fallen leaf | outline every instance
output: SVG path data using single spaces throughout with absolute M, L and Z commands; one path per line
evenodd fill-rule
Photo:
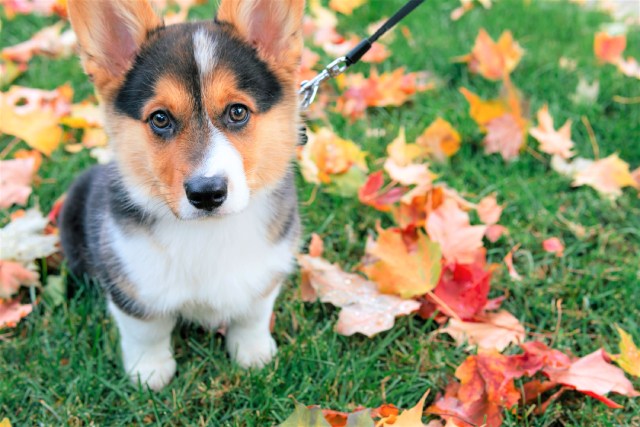
M 413 300 L 404 300 L 396 296 L 380 294 L 375 283 L 366 280 L 358 275 L 345 272 L 337 266 L 332 264 L 321 258 L 300 255 L 298 259 L 302 273 L 302 280 L 307 282 L 317 293 L 321 301 L 330 303 L 337 307 L 342 307 L 335 330 L 340 334 L 349 336 L 358 333 L 371 337 L 380 332 L 390 329 L 394 325 L 395 317 L 409 314 L 417 310 L 420 304 Z
M 61 141 L 63 131 L 58 125 L 59 118 L 69 113 L 72 90 L 67 85 L 52 91 L 46 91 L 14 86 L 7 92 L 0 92 L 0 115 L 3 119 L 0 123 L 0 131 L 17 137 L 23 140 L 30 146 L 49 156 Z
M 363 116 L 365 110 L 369 107 L 399 106 L 409 101 L 414 94 L 434 88 L 435 84 L 427 73 L 423 72 L 405 73 L 403 68 L 399 68 L 391 72 L 379 74 L 376 70 L 372 69 L 368 78 L 359 73 L 343 74 L 336 78 L 339 88 L 346 89 L 338 99 L 335 110 L 352 121 Z
M 487 313 L 481 322 L 467 322 L 451 318 L 445 328 L 440 330 L 440 333 L 447 333 L 460 345 L 467 343 L 472 346 L 476 346 L 481 349 L 493 349 L 502 351 L 512 343 L 516 344 L 525 340 L 525 330 L 521 323 L 511 314 L 504 310 L 494 313 Z
M 454 21 L 458 20 L 466 13 L 474 8 L 475 4 L 474 0 L 460 0 L 461 5 L 455 9 L 450 13 L 450 19 Z M 485 9 L 491 8 L 492 4 L 492 0 L 477 0 Z
M 45 16 L 49 16 L 55 13 L 62 17 L 66 17 L 66 0 L 4 0 L 2 4 L 4 8 L 4 12 L 10 20 L 18 14 L 26 15 L 35 14 Z
M 513 280 L 517 281 L 521 281 L 522 279 L 521 275 L 517 272 L 514 266 L 513 261 L 513 255 L 519 247 L 519 245 L 515 245 L 506 255 L 503 260 L 508 270 L 509 275 Z
M 0 57 L 0 87 L 4 87 L 10 84 L 15 80 L 23 73 L 27 70 L 27 64 L 17 64 L 11 61 L 5 60 Z
M 385 212 L 390 211 L 392 205 L 400 200 L 405 191 L 401 188 L 394 187 L 390 188 L 383 188 L 384 184 L 384 176 L 382 171 L 378 171 L 369 175 L 364 185 L 359 189 L 358 194 L 360 202 L 366 205 L 371 206 L 378 210 Z
M 477 355 L 469 356 L 456 370 L 455 376 L 461 382 L 449 384 L 445 396 L 438 398 L 435 403 L 427 409 L 427 413 L 439 415 L 450 425 L 465 427 L 477 426 L 498 427 L 502 425 L 503 413 L 504 408 L 511 408 L 519 402 L 521 395 L 515 385 L 513 376 L 509 374 L 508 369 L 512 362 L 508 356 L 502 355 L 495 351 L 482 351 Z
M 512 114 L 504 114 L 486 124 L 487 134 L 483 142 L 485 147 L 485 154 L 499 153 L 506 161 L 515 159 L 518 155 L 525 141 L 524 134 L 522 126 L 516 117 Z
M 496 44 L 484 29 L 480 29 L 471 53 L 458 59 L 464 62 L 467 62 L 470 70 L 474 73 L 479 73 L 484 77 L 491 80 L 501 80 L 508 76 L 515 68 L 519 62 L 524 52 L 520 45 L 514 40 L 510 31 L 503 32 Z
M 39 278 L 38 273 L 27 268 L 20 263 L 9 261 L 0 260 L 0 299 L 5 299 L 10 297 L 15 294 L 22 285 L 30 286 L 39 283 Z
M 363 5 L 367 0 L 330 0 L 329 7 L 334 10 L 345 15 L 351 15 L 355 9 Z
M 418 185 L 421 191 L 425 192 L 429 190 L 433 181 L 437 176 L 428 169 L 428 165 L 424 163 L 420 164 L 414 163 L 402 166 L 398 164 L 390 157 L 385 160 L 384 169 L 388 174 L 390 178 L 399 183 L 406 186 L 413 185 Z
M 437 305 L 441 300 L 447 307 L 440 307 L 440 311 L 449 316 L 453 315 L 447 311 L 452 310 L 460 318 L 464 320 L 471 320 L 484 309 L 488 301 L 488 295 L 490 287 L 491 271 L 485 270 L 483 262 L 475 262 L 471 264 L 449 264 L 444 267 L 436 287 L 433 292 L 439 299 L 434 301 Z
M 497 203 L 497 198 L 495 192 L 483 198 L 478 204 L 476 208 L 480 221 L 486 225 L 490 225 L 497 224 L 501 216 L 502 212 L 504 208 Z
M 12 427 L 11 424 L 10 420 L 7 418 L 3 418 L 0 422 L 0 427 Z
M 332 427 L 325 419 L 321 409 L 317 408 L 309 408 L 295 401 L 295 410 L 293 414 L 282 423 L 278 427 Z
M 551 160 L 551 165 L 552 169 L 562 175 L 570 178 L 574 178 L 578 173 L 583 171 L 587 169 L 595 161 L 579 157 L 574 158 L 571 162 L 568 162 L 560 156 L 554 155 Z
M 617 64 L 618 70 L 628 77 L 632 77 L 640 80 L 640 63 L 635 58 L 629 57 L 625 59 L 620 58 Z
M 29 209 L 23 216 L 12 221 L 0 230 L 0 241 L 3 243 L 0 246 L 0 259 L 14 261 L 25 264 L 31 262 L 36 259 L 46 257 L 56 252 L 59 239 L 57 235 L 45 235 L 44 230 L 48 222 L 37 209 Z
M 549 113 L 548 106 L 544 105 L 537 113 L 538 121 L 538 126 L 535 128 L 531 128 L 529 132 L 533 137 L 539 141 L 540 145 L 540 150 L 548 154 L 557 155 L 565 159 L 571 158 L 574 154 L 572 151 L 574 143 L 571 139 L 571 120 L 567 120 L 561 128 L 556 131 L 553 124 L 553 119 Z
M 553 253 L 559 257 L 563 257 L 564 245 L 560 239 L 556 237 L 550 237 L 552 238 L 545 239 L 542 244 L 543 248 L 546 252 Z
M 65 279 L 58 275 L 48 275 L 47 279 L 47 283 L 43 290 L 42 296 L 54 307 L 57 307 L 63 304 L 66 300 L 67 291 L 66 283 Z
M 430 157 L 438 161 L 442 161 L 454 155 L 459 150 L 461 138 L 459 134 L 448 121 L 439 117 L 433 121 L 417 139 L 416 143 L 424 148 Z
M 316 132 L 308 131 L 308 142 L 299 153 L 299 157 L 302 174 L 307 181 L 313 183 L 322 183 L 329 184 L 334 176 L 346 173 L 353 167 L 359 168 L 363 171 L 367 172 L 367 167 L 365 159 L 367 153 L 360 149 L 360 147 L 353 142 L 339 137 L 328 128 L 321 128 Z
M 414 143 L 412 144 L 406 142 L 405 131 L 403 127 L 402 127 L 399 132 L 398 136 L 387 146 L 387 150 L 388 158 L 390 159 L 399 166 L 406 166 L 413 163 L 417 158 L 423 156 L 423 148 Z
M 56 23 L 37 32 L 31 39 L 13 46 L 3 48 L 0 54 L 3 58 L 16 62 L 23 63 L 29 62 L 33 56 L 42 55 L 51 58 L 61 58 L 70 57 L 74 52 L 77 41 L 75 33 L 70 29 L 62 31 L 66 24 L 63 20 Z
M 415 249 L 409 251 L 400 233 L 391 229 L 378 229 L 378 237 L 374 244 L 366 247 L 366 253 L 376 261 L 361 268 L 369 278 L 378 284 L 380 292 L 398 295 L 403 298 L 410 298 L 424 294 L 436 287 L 441 271 L 441 252 L 438 244 L 431 241 L 423 233 L 418 233 Z
M 620 159 L 617 154 L 613 154 L 605 158 L 594 161 L 585 168 L 577 173 L 572 184 L 575 187 L 585 185 L 590 186 L 603 195 L 611 199 L 614 199 L 622 194 L 622 188 L 629 186 L 636 188 L 640 188 L 631 174 L 629 168 L 629 164 Z
M 596 32 L 594 39 L 594 51 L 596 58 L 600 61 L 607 63 L 617 64 L 620 59 L 622 59 L 622 54 L 626 47 L 627 40 L 625 34 L 617 35 L 611 35 L 606 32 Z
M 14 328 L 20 320 L 30 314 L 33 308 L 31 304 L 22 304 L 17 300 L 7 301 L 0 299 L 0 329 L 5 328 Z
M 470 107 L 470 116 L 479 126 L 482 131 L 486 130 L 486 125 L 493 120 L 502 116 L 508 112 L 508 106 L 503 100 L 499 99 L 491 100 L 487 101 L 483 100 L 477 95 L 464 88 L 460 88 L 459 90 L 466 99 Z
M 598 80 L 594 80 L 591 84 L 585 78 L 581 77 L 580 78 L 574 94 L 570 95 L 572 102 L 576 104 L 591 105 L 597 102 L 600 88 L 600 84 Z
M 499 99 L 484 101 L 475 94 L 464 88 L 459 89 L 469 103 L 471 117 L 478 125 L 481 131 L 488 133 L 483 142 L 486 154 L 500 153 L 505 160 L 510 160 L 516 157 L 524 144 L 527 121 L 522 115 L 523 103 L 521 96 L 509 80 L 506 80 L 502 90 L 502 94 Z
M 427 391 L 413 408 L 404 411 L 399 415 L 395 419 L 393 423 L 384 422 L 381 427 L 387 427 L 391 426 L 396 427 L 423 427 L 422 418 L 423 410 L 426 399 L 430 391 Z
M 493 224 L 495 225 L 489 225 L 485 233 L 485 237 L 491 242 L 494 243 L 499 240 L 501 236 L 508 232 L 507 228 L 501 225 Z
M 487 227 L 483 225 L 470 226 L 469 214 L 459 208 L 457 203 L 451 199 L 446 199 L 441 205 L 428 216 L 426 224 L 426 229 L 430 239 L 440 245 L 445 260 L 464 264 L 473 262 L 476 258 L 478 252 L 482 249 L 483 245 L 482 239 Z
M 600 349 L 573 362 L 568 369 L 563 370 L 545 369 L 544 371 L 550 380 L 575 389 L 601 401 L 610 407 L 618 408 L 622 408 L 622 406 L 605 397 L 606 393 L 613 392 L 631 397 L 636 397 L 640 395 L 633 387 L 630 381 L 624 376 L 624 372 L 619 368 L 612 365 L 606 361 L 604 350 Z
M 32 190 L 31 183 L 34 173 L 35 160 L 31 158 L 16 159 L 0 161 L 0 209 L 6 209 L 14 204 L 25 205 Z
M 70 127 L 79 129 L 93 127 L 103 127 L 104 125 L 103 113 L 99 105 L 91 101 L 86 100 L 72 105 L 70 106 L 70 114 L 60 120 L 60 123 Z
M 640 377 L 640 351 L 636 346 L 631 335 L 624 331 L 623 329 L 616 325 L 616 329 L 620 337 L 619 347 L 620 351 L 620 355 L 610 355 L 611 359 L 613 360 L 626 372 L 637 377 Z

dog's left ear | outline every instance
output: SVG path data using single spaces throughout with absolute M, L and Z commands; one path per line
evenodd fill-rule
M 294 72 L 298 69 L 303 45 L 301 30 L 304 10 L 304 0 L 222 0 L 216 17 L 216 21 L 230 23 L 239 35 L 257 49 L 259 55 L 265 60 L 285 69 L 290 72 Z

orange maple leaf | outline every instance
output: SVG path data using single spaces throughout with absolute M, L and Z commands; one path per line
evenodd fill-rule
M 441 271 L 441 253 L 438 244 L 429 240 L 426 235 L 419 233 L 415 245 L 415 249 L 410 251 L 404 241 L 400 233 L 391 229 L 378 229 L 378 238 L 373 245 L 369 245 L 366 250 L 367 255 L 373 257 L 376 261 L 361 268 L 369 278 L 377 283 L 381 292 L 398 295 L 403 298 L 409 298 L 425 294 L 433 289 L 438 282 Z
M 503 32 L 497 43 L 494 41 L 484 29 L 480 29 L 473 48 L 470 54 L 457 58 L 460 60 L 468 63 L 469 68 L 472 72 L 481 74 L 484 77 L 491 80 L 501 80 L 510 74 L 515 68 L 519 62 L 524 52 L 518 43 L 514 40 L 510 31 Z
M 361 74 L 342 74 L 336 78 L 338 85 L 341 89 L 346 89 L 337 101 L 336 110 L 353 121 L 362 116 L 368 107 L 400 106 L 410 100 L 415 93 L 425 91 L 435 87 L 434 83 L 429 81 L 427 74 L 423 72 L 405 73 L 403 68 L 399 68 L 391 72 L 379 74 L 373 67 L 367 79 Z
M 501 98 L 485 102 L 476 95 L 464 88 L 459 89 L 470 104 L 470 115 L 479 126 L 482 131 L 487 133 L 484 142 L 486 154 L 500 153 L 505 160 L 510 160 L 516 157 L 524 144 L 527 121 L 522 115 L 523 106 L 521 96 L 507 77 L 504 84 Z
M 448 121 L 439 117 L 433 121 L 417 139 L 416 143 L 420 146 L 424 147 L 429 156 L 439 161 L 443 161 L 447 158 L 452 156 L 459 150 L 461 138 L 459 134 Z
M 596 32 L 594 39 L 594 54 L 598 60 L 606 63 L 617 64 L 622 59 L 622 55 L 626 47 L 627 40 L 625 34 L 617 35 L 611 35 L 606 32 Z

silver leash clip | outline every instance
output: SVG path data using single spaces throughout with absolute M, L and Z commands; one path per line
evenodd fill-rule
M 303 81 L 298 94 L 301 95 L 300 106 L 304 111 L 314 100 L 320 84 L 327 79 L 335 77 L 344 72 L 348 67 L 348 62 L 345 56 L 338 58 L 325 67 L 321 72 L 312 79 Z

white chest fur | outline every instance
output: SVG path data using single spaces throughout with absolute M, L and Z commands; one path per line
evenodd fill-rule
M 292 243 L 286 240 L 275 244 L 269 241 L 267 229 L 271 213 L 265 195 L 256 197 L 244 212 L 226 217 L 191 221 L 180 221 L 168 215 L 154 224 L 152 230 L 128 233 L 111 224 L 112 232 L 112 244 L 135 288 L 139 301 L 150 310 L 158 314 L 179 314 L 186 318 L 213 326 L 245 314 L 251 309 L 252 303 L 264 293 L 277 275 L 290 272 L 293 266 Z

